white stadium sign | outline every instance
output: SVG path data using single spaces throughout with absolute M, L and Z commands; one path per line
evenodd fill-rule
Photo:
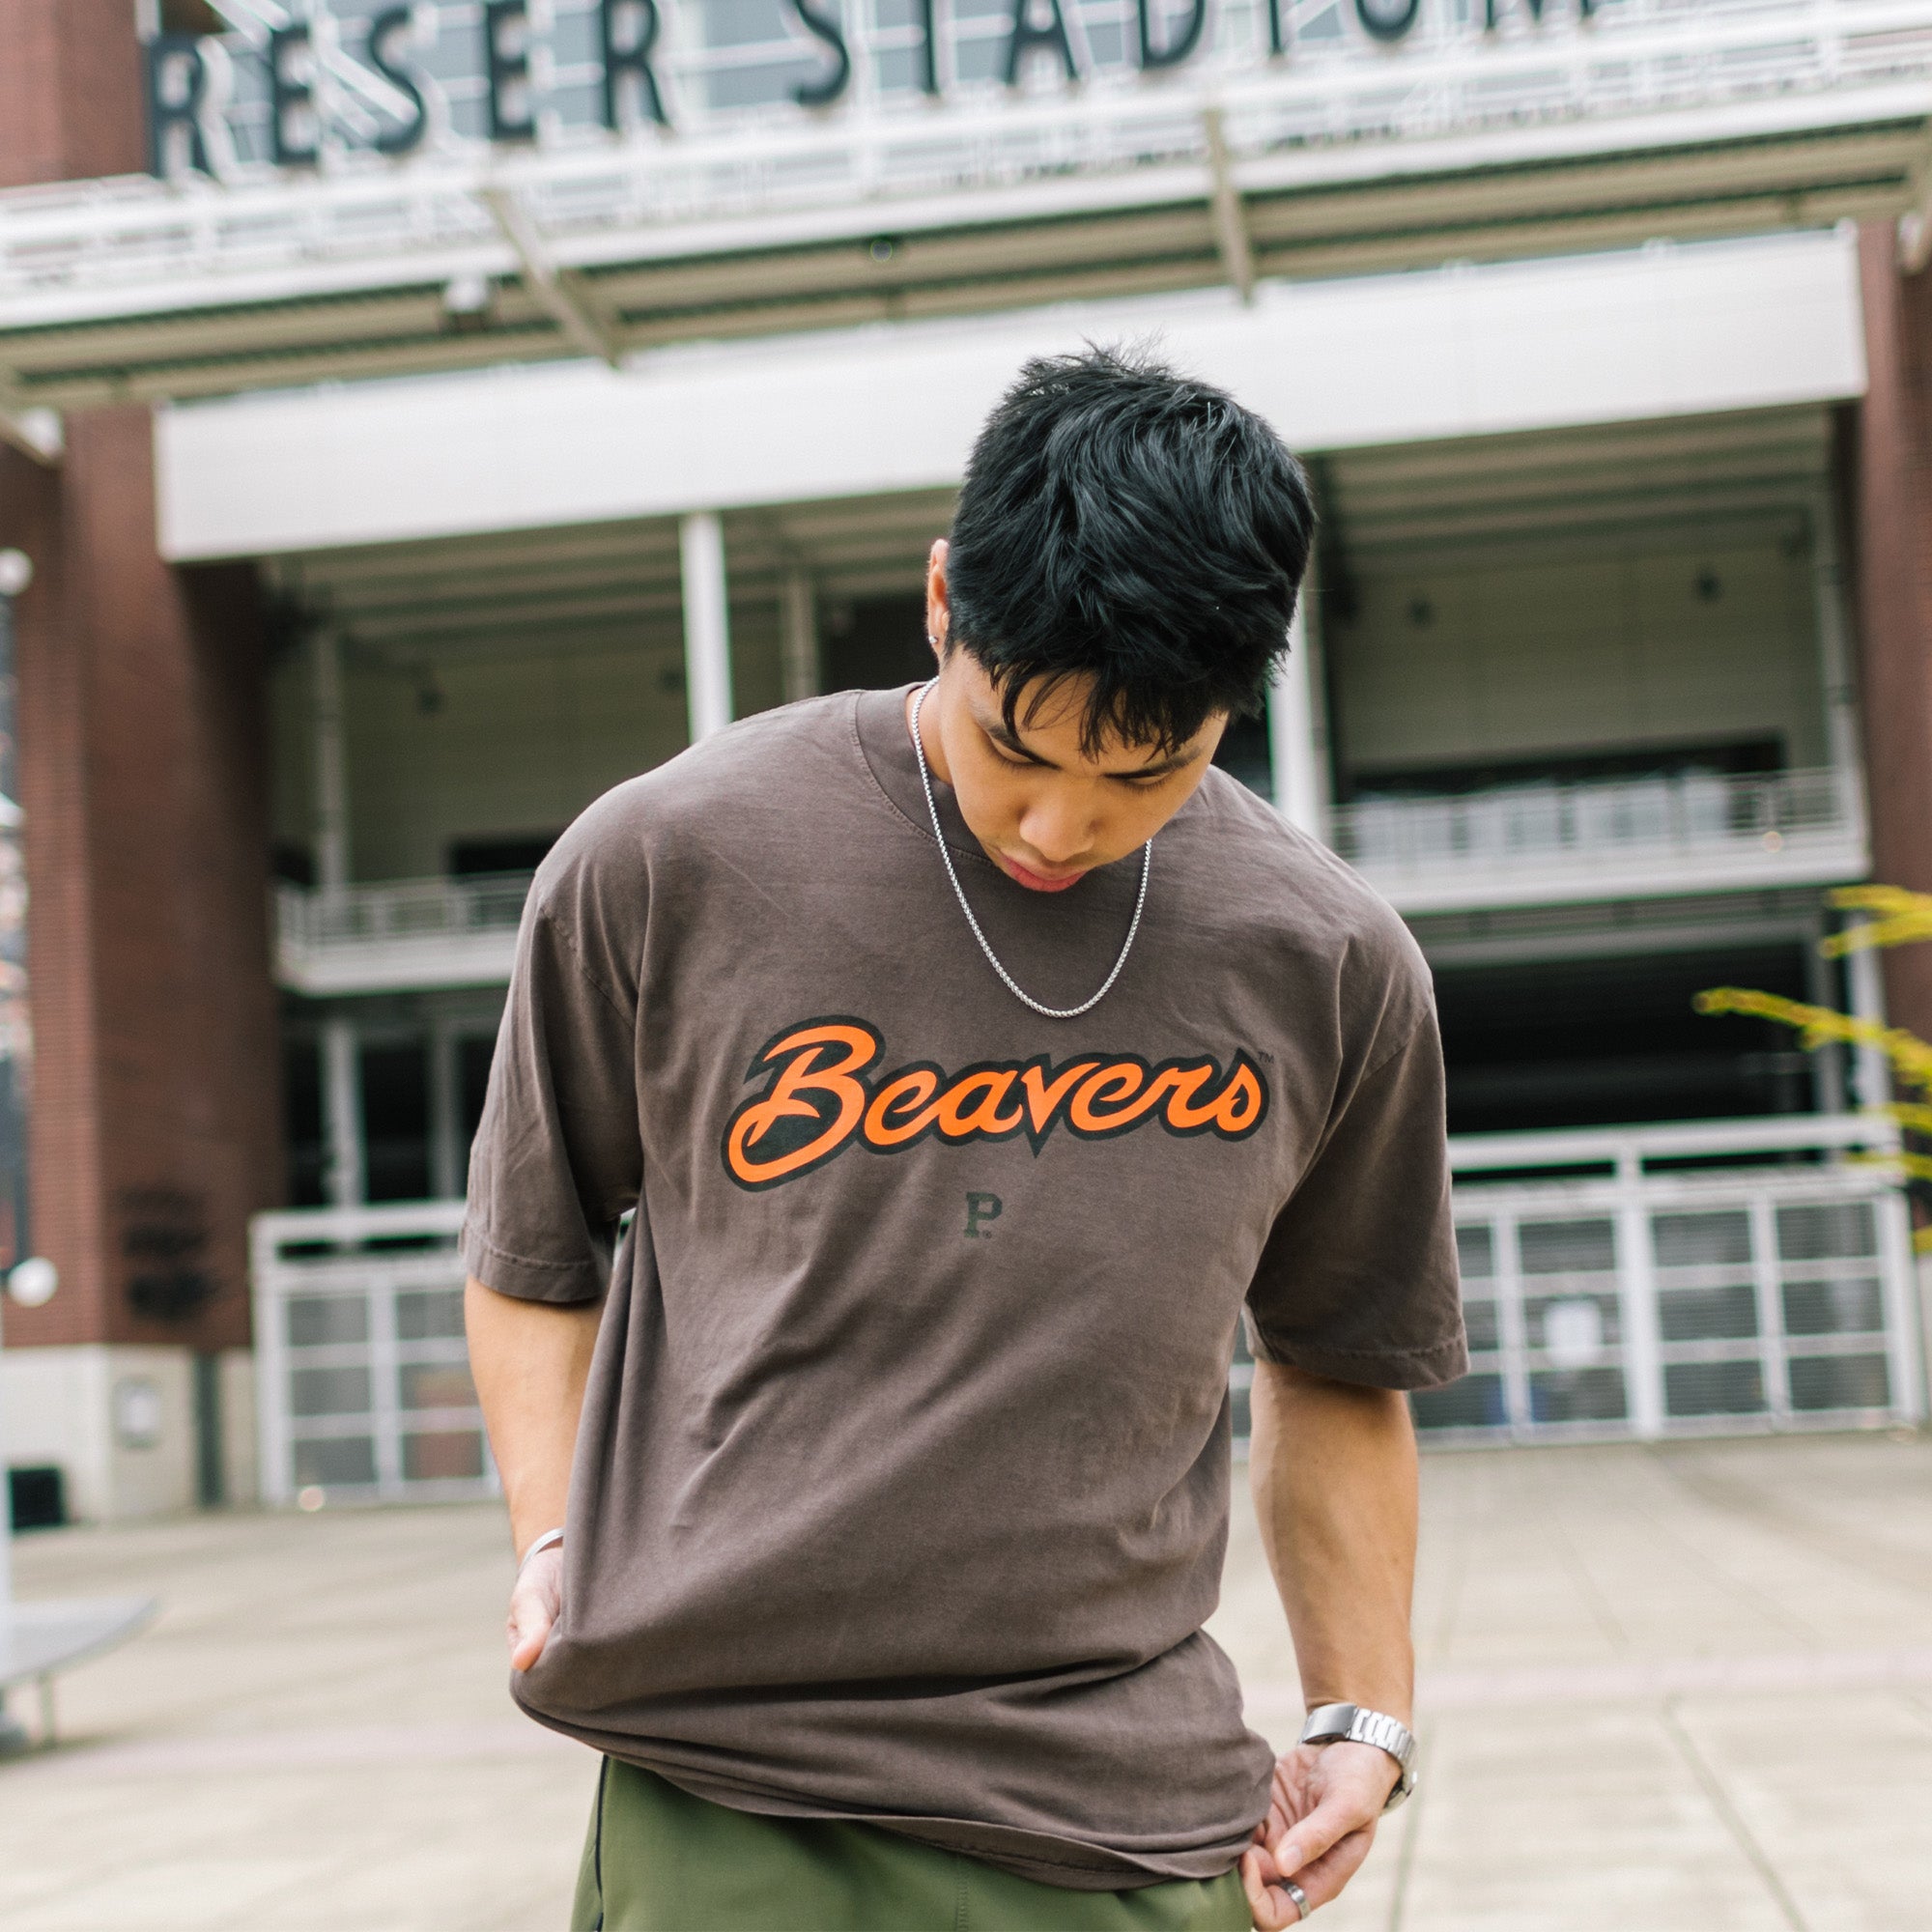
M 0 413 L 590 354 L 613 364 L 661 345 L 1012 309 L 1276 278 L 1303 279 L 1907 216 L 1932 197 L 1932 0 L 210 0 L 219 34 L 170 34 L 150 0 L 148 175 L 0 193 Z

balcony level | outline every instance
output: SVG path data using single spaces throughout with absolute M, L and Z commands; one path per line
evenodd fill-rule
M 336 997 L 508 983 L 517 930 L 532 874 L 525 870 L 457 878 L 414 879 L 313 892 L 283 885 L 275 894 L 275 955 L 278 981 L 288 990 L 314 997 Z
M 1861 879 L 1869 867 L 1868 844 L 1856 775 L 1827 768 L 1764 774 L 1660 773 L 1607 781 L 1513 785 L 1450 796 L 1373 799 L 1331 810 L 1328 827 L 1333 847 L 1406 914 L 1692 895 L 1719 891 L 1830 885 Z
M 1869 869 L 1868 842 L 1855 775 L 1818 769 L 1766 774 L 1672 773 L 1596 782 L 1517 785 L 1444 797 L 1383 798 L 1330 809 L 1329 842 L 1403 913 L 1419 914 L 1831 885 L 1861 879 Z M 478 876 L 390 881 L 322 892 L 284 886 L 276 894 L 276 962 L 282 986 L 314 998 L 506 983 L 530 872 L 517 871 Z

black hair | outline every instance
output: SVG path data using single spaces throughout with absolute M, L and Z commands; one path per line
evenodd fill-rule
M 1090 346 L 1086 354 L 1031 359 L 990 415 L 974 447 L 951 532 L 948 572 L 952 643 L 961 645 L 993 678 L 1011 731 L 1066 679 L 1092 676 L 1082 721 L 1082 749 L 1092 756 L 1108 736 L 1171 752 L 1191 739 L 1213 712 L 1251 717 L 1262 709 L 1307 565 L 1315 518 L 1304 471 L 1271 428 L 1218 388 L 1184 378 L 1144 351 Z

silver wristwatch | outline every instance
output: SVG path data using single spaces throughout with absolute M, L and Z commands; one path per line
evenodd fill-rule
M 1396 1760 L 1401 1774 L 1384 1805 L 1384 1811 L 1393 1810 L 1407 1799 L 1415 1787 L 1414 1761 L 1417 1742 L 1406 1726 L 1393 1717 L 1350 1703 L 1324 1705 L 1311 1711 L 1301 1731 L 1299 1741 L 1303 1745 L 1324 1745 L 1337 1742 L 1362 1743 L 1377 1747 Z

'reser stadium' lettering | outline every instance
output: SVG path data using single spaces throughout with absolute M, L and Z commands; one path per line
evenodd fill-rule
M 1269 1094 L 1260 1066 L 1242 1050 L 1225 1067 L 1209 1056 L 1183 1056 L 1154 1064 L 1133 1054 L 1087 1053 L 1057 1064 L 1043 1054 L 1025 1061 L 979 1062 L 952 1074 L 924 1061 L 873 1076 L 883 1046 L 882 1035 L 865 1020 L 834 1015 L 806 1021 L 782 1031 L 754 1057 L 746 1077 L 765 1084 L 731 1114 L 721 1151 L 730 1179 L 750 1191 L 772 1187 L 814 1171 L 854 1144 L 886 1155 L 932 1138 L 952 1146 L 1026 1137 L 1037 1153 L 1057 1128 L 1083 1142 L 1110 1139 L 1151 1123 L 1179 1138 L 1208 1135 L 1237 1142 L 1254 1133 L 1268 1113 Z

